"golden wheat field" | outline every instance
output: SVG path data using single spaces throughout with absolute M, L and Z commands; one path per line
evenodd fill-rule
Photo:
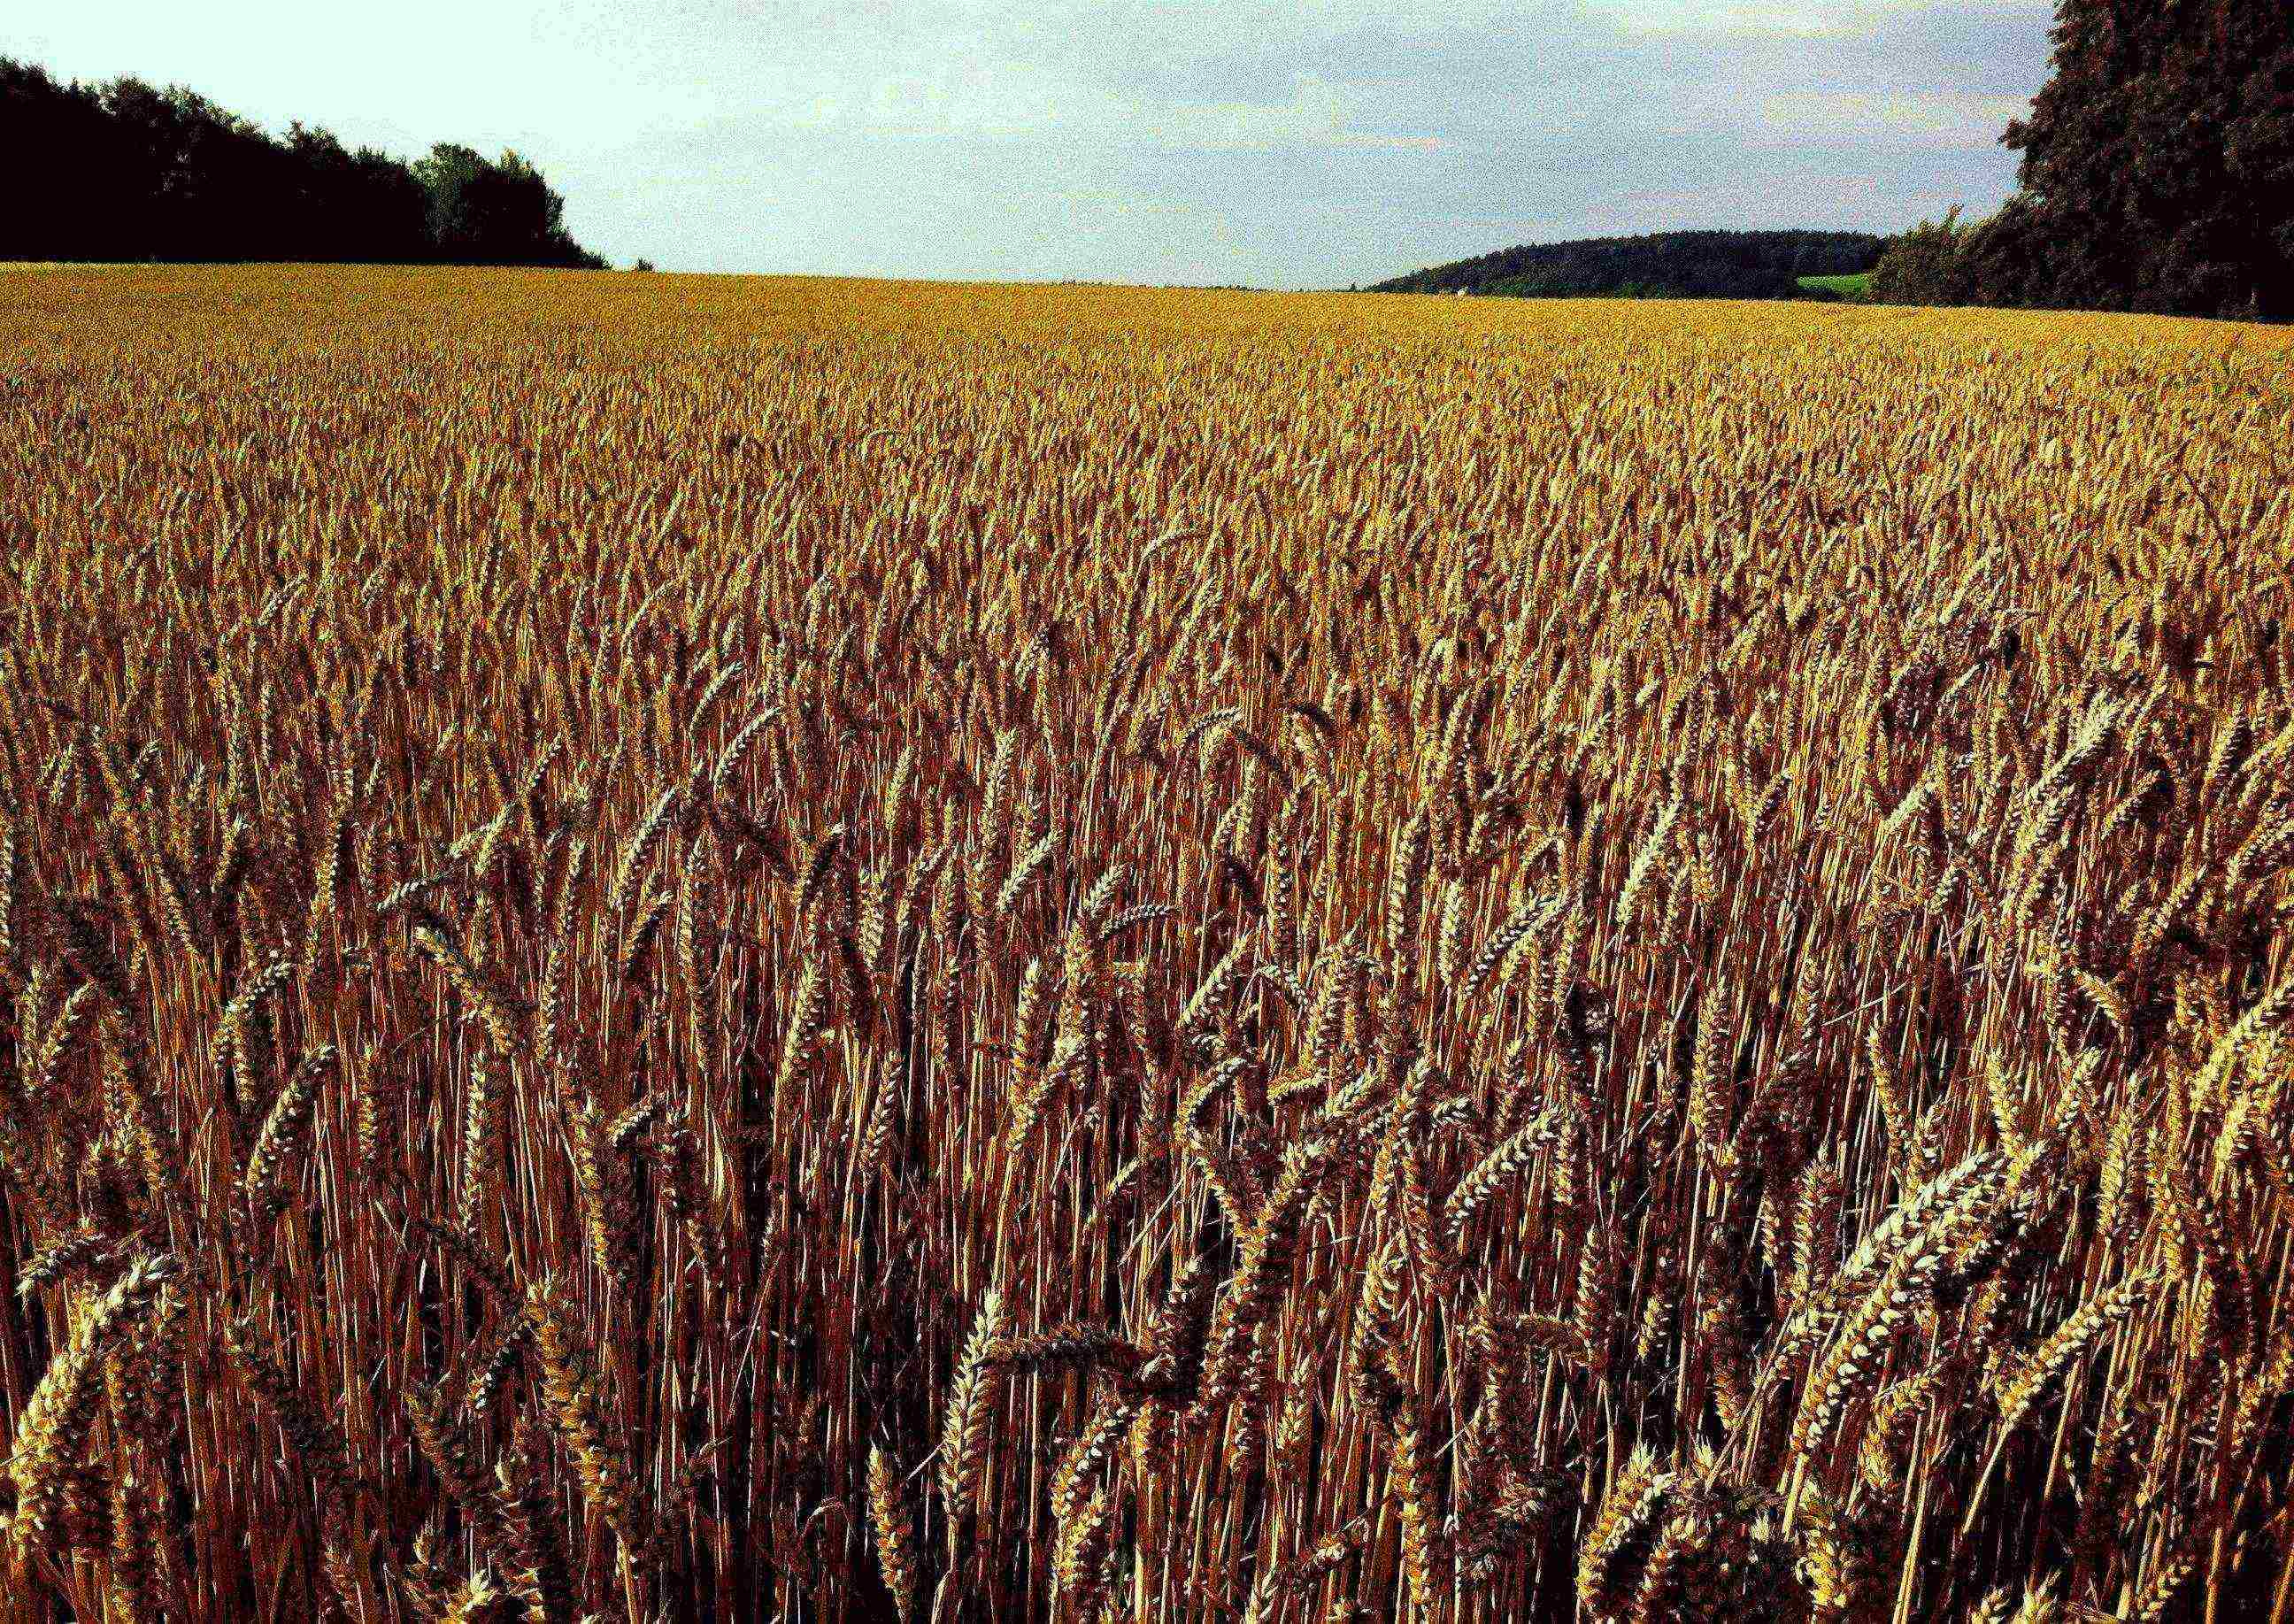
M 0 1619 L 16 1620 L 2008 1620 L 2294 1619 L 2293 663 L 2294 334 L 2169 321 L 1779 306 L 1585 304 L 443 272 L 148 270 L 0 273 Z

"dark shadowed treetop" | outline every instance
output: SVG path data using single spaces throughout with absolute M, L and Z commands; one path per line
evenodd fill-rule
M 514 150 L 492 163 L 467 146 L 441 143 L 412 167 L 427 197 L 427 227 L 443 256 L 451 259 L 476 259 L 500 248 L 527 248 L 536 263 L 547 263 L 572 245 L 562 225 L 563 199 L 546 184 L 540 172 Z
M 1967 229 L 1948 221 L 1905 239 L 1878 272 L 1874 292 L 1889 300 L 1934 304 L 1971 302 L 2270 319 L 2294 319 L 2294 4 L 2279 0 L 2058 0 L 2052 76 L 2027 118 L 2011 125 L 2003 140 L 2021 152 L 2021 191 L 1992 220 Z
M 2005 141 L 2023 152 L 2021 177 L 2032 223 L 2053 249 L 2052 302 L 2220 314 L 2294 314 L 2294 5 L 2280 0 L 2061 0 L 2053 76 L 2037 98 L 2030 118 L 2010 126 Z
M 562 200 L 533 166 L 514 152 L 491 161 L 467 147 L 442 144 L 412 166 L 372 149 L 346 150 L 331 133 L 296 123 L 279 139 L 187 88 L 159 89 L 131 77 L 99 86 L 60 83 L 41 68 L 0 57 L 0 145 L 16 166 L 9 195 L 0 204 L 0 260 L 344 261 L 591 266 L 601 264 L 564 231 Z

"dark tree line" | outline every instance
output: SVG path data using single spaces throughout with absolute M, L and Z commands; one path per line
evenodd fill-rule
M 1704 231 L 1517 246 L 1375 284 L 1371 291 L 1435 293 L 1464 292 L 1515 296 L 1604 296 L 1784 298 L 1810 296 L 1797 283 L 1801 277 L 1853 274 L 1871 269 L 1885 245 L 1884 239 L 1865 233 L 1794 231 Z
M 1875 272 L 1873 296 L 1890 302 L 2072 307 L 2261 319 L 2294 319 L 2294 2 L 2274 0 L 2058 0 L 2052 75 L 2028 118 L 2011 125 L 2002 140 L 2021 153 L 2019 192 L 1990 220 L 1964 226 L 1955 214 L 1900 238 Z
M 296 261 L 515 264 L 597 268 L 605 263 L 576 244 L 562 224 L 563 200 L 533 166 L 512 151 L 491 161 L 468 147 L 443 143 L 411 165 L 370 148 L 348 150 L 329 132 L 296 124 L 278 138 L 190 90 L 125 78 L 100 86 L 60 82 L 37 66 L 0 57 L 0 146 L 12 173 L 0 201 L 0 260 L 163 261 Z

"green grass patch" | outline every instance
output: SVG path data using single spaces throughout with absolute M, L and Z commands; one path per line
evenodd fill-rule
M 1871 272 L 1850 274 L 1804 276 L 1796 279 L 1798 285 L 1804 289 L 1829 292 L 1843 297 L 1852 297 L 1863 295 L 1868 288 L 1871 280 Z

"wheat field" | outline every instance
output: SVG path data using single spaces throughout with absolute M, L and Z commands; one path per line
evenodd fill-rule
M 1844 1620 L 2292 1619 L 2294 695 L 2284 620 L 2294 555 L 2294 335 L 2141 319 L 462 272 L 248 269 L 0 272 L 0 1618 L 15 1620 Z

